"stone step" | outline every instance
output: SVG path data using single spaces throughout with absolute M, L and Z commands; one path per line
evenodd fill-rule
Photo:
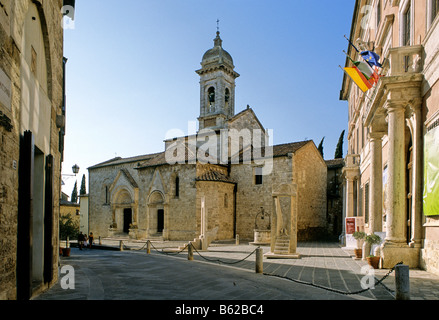
M 274 251 L 274 254 L 287 254 L 289 253 L 289 249 L 290 241 L 288 238 L 282 237 L 277 239 L 276 240 Z

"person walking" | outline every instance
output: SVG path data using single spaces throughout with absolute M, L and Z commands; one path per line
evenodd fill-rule
M 78 236 L 78 246 L 81 251 L 82 249 L 84 242 L 85 237 L 83 233 L 82 234 L 82 230 Z
M 94 238 L 93 234 L 91 231 L 88 238 L 89 242 L 89 248 L 91 249 L 93 244 Z

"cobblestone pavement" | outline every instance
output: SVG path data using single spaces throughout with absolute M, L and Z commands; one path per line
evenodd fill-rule
M 230 243 L 213 243 L 208 251 L 194 252 L 194 261 L 187 261 L 188 251 L 180 252 L 177 248 L 186 244 L 175 242 L 152 242 L 151 254 L 147 254 L 145 242 L 129 240 L 123 242 L 123 251 L 116 251 L 72 248 L 71 257 L 61 259 L 61 267 L 66 265 L 73 266 L 75 278 L 75 290 L 64 290 L 59 283 L 48 291 L 35 298 L 35 300 L 255 300 L 394 300 L 395 280 L 393 271 L 381 284 L 377 284 L 373 289 L 363 290 L 361 282 L 367 274 L 363 267 L 367 265 L 366 261 L 352 259 L 353 253 L 340 247 L 337 243 L 323 243 L 317 242 L 299 243 L 297 252 L 301 254 L 301 259 L 264 259 L 264 275 L 255 274 L 255 246 L 244 243 L 237 245 Z M 410 291 L 412 300 L 439 300 L 439 276 L 420 270 L 410 270 Z M 103 248 L 119 249 L 119 239 L 102 239 Z M 375 277 L 378 281 L 388 274 L 389 270 L 375 270 Z M 60 282 L 69 273 L 60 273 Z M 269 251 L 269 247 L 262 247 L 265 253 Z

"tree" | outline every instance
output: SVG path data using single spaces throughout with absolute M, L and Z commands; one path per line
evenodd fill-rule
M 318 150 L 322 156 L 322 158 L 324 158 L 323 145 L 325 138 L 324 136 L 318 147 Z
M 340 136 L 336 149 L 335 153 L 335 157 L 333 158 L 338 159 L 343 158 L 343 146 L 345 130 L 344 129 Z
M 82 178 L 81 186 L 80 191 L 80 195 L 85 195 L 86 193 L 86 182 L 85 173 Z
M 70 239 L 76 239 L 78 234 L 79 234 L 79 225 L 77 221 L 75 224 L 75 222 L 70 214 L 66 215 L 61 215 L 59 221 L 59 232 L 60 240 L 67 240 L 67 236 Z
M 77 181 L 76 180 L 72 193 L 71 198 L 71 202 L 73 203 L 77 203 L 78 199 Z

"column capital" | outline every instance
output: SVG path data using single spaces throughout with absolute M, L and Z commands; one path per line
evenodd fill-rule
M 368 139 L 372 141 L 377 141 L 382 140 L 386 132 L 380 131 L 370 131 L 368 134 Z
M 407 102 L 403 100 L 387 100 L 384 105 L 384 109 L 388 112 L 386 113 L 399 112 L 405 112 Z

